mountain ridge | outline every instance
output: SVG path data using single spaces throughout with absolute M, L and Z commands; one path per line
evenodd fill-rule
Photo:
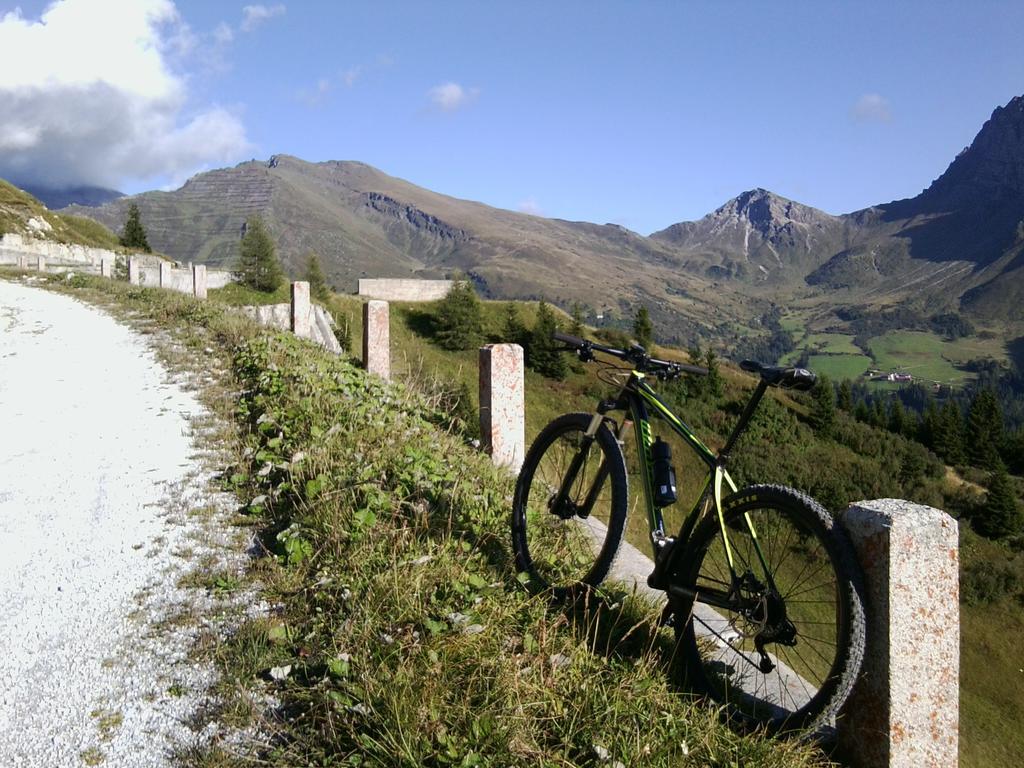
M 704 334 L 757 332 L 761 314 L 774 304 L 795 300 L 886 306 L 908 303 L 919 307 L 957 309 L 1017 321 L 1024 319 L 1013 299 L 1024 276 L 1018 245 L 1024 241 L 1024 98 L 1018 96 L 992 113 L 970 145 L 919 195 L 836 216 L 761 188 L 744 191 L 699 220 L 678 222 L 645 237 L 622 227 L 533 216 L 439 194 L 357 161 L 308 162 L 285 154 L 196 175 L 175 192 L 151 192 L 75 211 L 117 228 L 129 202 L 138 202 L 153 244 L 179 259 L 223 265 L 233 260 L 240 226 L 248 215 L 264 215 L 288 269 L 297 274 L 306 251 L 320 254 L 330 280 L 341 289 L 351 289 L 360 276 L 441 277 L 457 270 L 470 274 L 485 297 L 546 298 L 566 306 L 575 300 L 625 321 L 644 302 L 675 339 L 685 340 Z

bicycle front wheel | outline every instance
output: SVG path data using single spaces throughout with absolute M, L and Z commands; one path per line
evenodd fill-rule
M 512 540 L 517 569 L 528 574 L 535 589 L 552 589 L 556 597 L 563 598 L 580 588 L 597 586 L 606 578 L 613 564 L 624 530 L 627 512 L 627 474 L 621 447 L 606 424 L 602 424 L 592 440 L 585 437 L 593 415 L 573 412 L 555 419 L 536 438 L 527 454 L 516 485 L 512 518 Z
M 863 659 L 865 630 L 859 571 L 846 535 L 818 503 L 794 490 L 779 486 L 750 486 L 722 502 L 732 569 L 719 521 L 712 516 L 698 526 L 688 546 L 680 582 L 697 593 L 694 602 L 676 600 L 678 644 L 686 662 L 687 685 L 723 705 L 733 722 L 773 731 L 816 731 L 829 724 L 851 691 Z

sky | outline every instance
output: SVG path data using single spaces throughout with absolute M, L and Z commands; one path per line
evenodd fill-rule
M 1024 93 L 1024 2 L 645 2 L 453 2 L 214 2 L 207 0 L 68 0 L 0 2 L 0 178 L 52 186 L 95 184 L 130 192 L 175 188 L 196 172 L 284 152 L 310 161 L 357 160 L 437 192 L 537 215 L 622 225 L 644 234 L 705 215 L 744 190 L 761 187 L 836 215 L 919 193 L 968 145 L 995 108 Z

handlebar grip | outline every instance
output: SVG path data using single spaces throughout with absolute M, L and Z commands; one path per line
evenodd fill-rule
M 580 347 L 587 343 L 585 340 L 556 330 L 552 333 L 552 337 L 555 341 L 559 341 L 573 346 Z
M 705 376 L 709 375 L 709 369 L 704 367 L 690 365 L 689 364 L 678 364 L 679 369 L 688 373 Z

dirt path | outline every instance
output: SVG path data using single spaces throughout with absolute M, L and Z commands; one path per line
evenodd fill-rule
M 174 764 L 174 752 L 205 737 L 189 725 L 213 676 L 211 670 L 188 660 L 195 633 L 226 619 L 226 609 L 202 590 L 184 589 L 178 584 L 198 562 L 206 568 L 242 568 L 238 544 L 216 520 L 216 512 L 199 515 L 194 510 L 230 507 L 231 500 L 209 493 L 209 472 L 196 452 L 193 437 L 197 420 L 210 419 L 196 398 L 159 363 L 146 337 L 123 326 L 104 313 L 71 298 L 0 279 L 0 538 L 4 545 L 0 573 L 0 766 L 154 766 Z

